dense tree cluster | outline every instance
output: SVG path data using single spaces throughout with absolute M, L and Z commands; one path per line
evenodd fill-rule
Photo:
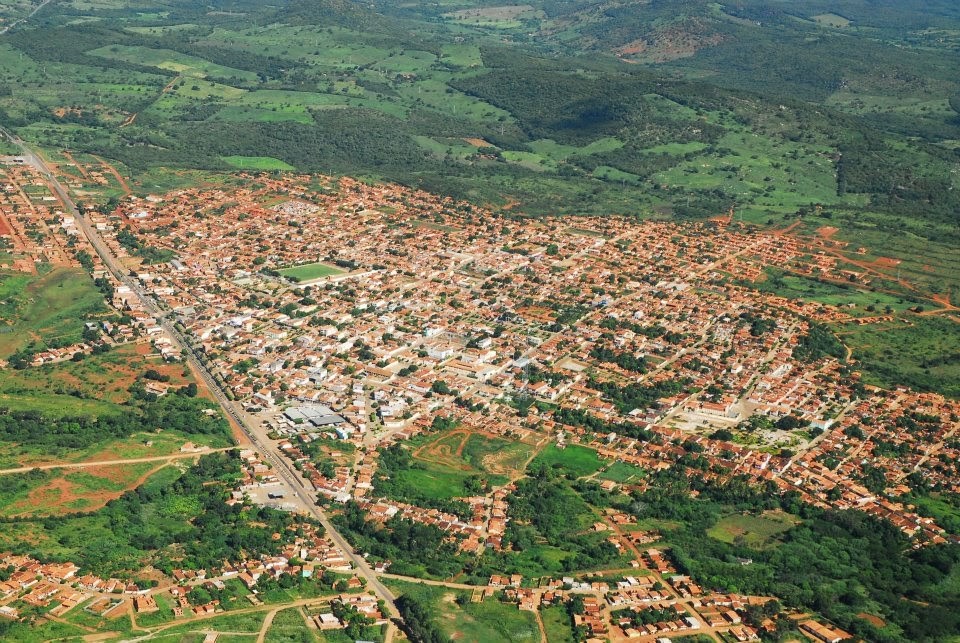
M 41 446 L 53 451 L 70 448 L 79 449 L 113 439 L 125 438 L 137 432 L 162 430 L 175 431 L 190 435 L 212 435 L 229 436 L 229 428 L 225 420 L 219 415 L 209 415 L 203 411 L 212 408 L 210 401 L 192 397 L 188 386 L 180 393 L 172 393 L 163 397 L 147 401 L 127 413 L 110 414 L 97 417 L 88 415 L 76 416 L 67 415 L 63 416 L 50 415 L 37 411 L 12 410 L 0 407 L 0 441 L 12 442 L 24 446 Z
M 845 356 L 846 352 L 842 344 L 828 328 L 820 324 L 812 323 L 807 333 L 799 337 L 793 351 L 793 357 L 801 361 L 811 362 L 824 357 L 830 356 L 841 359 Z
M 400 626 L 412 643 L 447 643 L 448 639 L 434 621 L 428 608 L 417 600 L 408 595 L 402 595 L 395 601 L 402 620 Z
M 564 559 L 562 564 L 565 570 L 589 568 L 603 565 L 617 560 L 619 553 L 616 548 L 604 539 L 598 539 L 593 535 L 584 534 L 580 516 L 593 516 L 584 500 L 561 479 L 545 467 L 532 469 L 530 477 L 517 481 L 515 490 L 508 498 L 510 519 L 505 537 L 512 549 L 519 551 L 536 548 L 541 541 L 575 554 Z
M 913 551 L 903 534 L 890 523 L 857 511 L 828 511 L 804 504 L 794 495 L 781 496 L 774 491 L 753 487 L 745 480 L 736 478 L 721 486 L 673 471 L 659 474 L 654 488 L 637 496 L 631 508 L 640 517 L 672 520 L 682 525 L 669 533 L 674 561 L 682 573 L 689 573 L 707 587 L 724 591 L 777 596 L 788 606 L 818 611 L 856 635 L 872 641 L 917 641 L 940 640 L 960 629 L 960 594 L 947 580 L 960 569 L 960 551 L 953 545 L 931 546 Z M 770 509 L 783 509 L 803 518 L 803 522 L 781 535 L 772 546 L 757 548 L 735 540 L 731 545 L 711 537 L 706 533 L 722 516 L 738 512 L 757 514 Z M 857 615 L 863 612 L 876 614 L 897 627 L 878 629 Z M 690 497 L 691 488 L 699 492 L 697 499 Z
M 463 568 L 463 562 L 458 555 L 458 545 L 449 540 L 446 532 L 437 527 L 405 519 L 400 513 L 383 525 L 367 520 L 365 513 L 354 501 L 346 503 L 343 512 L 333 518 L 338 528 L 344 532 L 358 550 L 392 562 L 392 570 L 399 574 L 422 575 L 445 578 L 455 574 Z

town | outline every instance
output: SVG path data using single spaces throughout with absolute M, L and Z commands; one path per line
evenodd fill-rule
M 111 343 L 146 343 L 165 362 L 182 361 L 181 335 L 260 442 L 274 445 L 325 507 L 356 505 L 376 524 L 398 517 L 442 529 L 464 554 L 502 551 L 516 482 L 539 452 L 590 451 L 607 467 L 629 465 L 637 472 L 668 471 L 692 452 L 706 461 L 697 474 L 708 482 L 744 477 L 820 508 L 860 510 L 891 522 L 918 548 L 958 538 L 900 498 L 918 484 L 958 492 L 958 404 L 937 394 L 866 386 L 841 349 L 821 339 L 823 324 L 853 315 L 868 324 L 873 312 L 787 299 L 752 287 L 769 265 L 870 287 L 870 271 L 853 272 L 836 261 L 829 238 L 812 243 L 784 233 L 756 231 L 725 216 L 709 222 L 682 224 L 615 218 L 519 219 L 406 188 L 311 176 L 252 176 L 239 190 L 201 187 L 141 198 L 128 195 L 113 208 L 83 214 L 138 285 L 134 289 L 111 272 L 52 193 L 33 199 L 26 188 L 44 181 L 29 165 L 8 166 L 0 210 L 0 233 L 22 259 L 12 267 L 29 273 L 38 260 L 71 265 L 81 256 L 124 323 L 98 325 Z M 595 640 L 662 640 L 697 633 L 732 641 L 754 640 L 777 623 L 759 615 L 774 597 L 711 592 L 677 569 L 656 530 L 627 530 L 637 519 L 608 509 L 593 526 L 633 569 L 595 581 L 589 573 L 529 579 L 517 574 L 491 575 L 484 586 L 432 581 L 480 600 L 495 596 L 526 611 L 576 601 L 574 624 Z M 44 606 L 57 618 L 82 604 L 87 612 L 149 614 L 169 605 L 178 618 L 205 618 L 224 611 L 217 600 L 199 600 L 230 586 L 255 606 L 261 578 L 331 578 L 331 594 L 303 605 L 314 628 L 348 628 L 354 611 L 381 625 L 388 617 L 345 549 L 314 525 L 298 535 L 286 534 L 284 555 L 267 559 L 226 561 L 221 569 L 181 569 L 156 586 L 90 575 L 71 563 L 44 562 L 7 552 L 0 559 L 12 572 L 0 586 L 0 616 L 17 619 L 23 606 Z M 515 451 L 483 455 L 487 479 L 455 500 L 469 508 L 465 514 L 382 494 L 381 454 L 411 444 L 425 457 L 451 456 L 474 438 L 516 445 Z M 227 501 L 299 512 L 296 488 L 253 448 L 244 448 L 244 479 Z M 852 635 L 801 610 L 784 616 L 813 641 L 841 641 Z M 92 342 L 35 352 L 28 363 L 34 367 L 95 350 Z M 648 489 L 648 475 L 601 483 L 605 492 L 630 493 Z M 390 571 L 390 561 L 369 560 L 379 578 L 412 579 Z M 152 382 L 150 393 L 163 397 L 169 387 Z M 434 444 L 431 434 L 463 440 Z

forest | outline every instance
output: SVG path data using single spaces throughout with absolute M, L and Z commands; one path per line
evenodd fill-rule
M 938 641 L 960 629 L 960 594 L 950 580 L 960 569 L 960 553 L 954 545 L 939 545 L 913 550 L 896 526 L 855 510 L 837 511 L 818 509 L 789 494 L 782 496 L 735 478 L 720 486 L 673 470 L 657 474 L 656 487 L 636 496 L 631 509 L 640 517 L 673 521 L 678 527 L 668 532 L 672 558 L 682 573 L 689 573 L 706 586 L 722 591 L 778 596 L 785 605 L 819 611 L 846 630 L 871 641 Z M 706 533 L 722 516 L 741 513 L 756 515 L 777 509 L 802 518 L 802 522 L 781 535 L 772 545 L 761 548 L 718 540 Z M 862 613 L 877 614 L 892 626 L 878 628 L 858 616 Z M 690 496 L 690 490 L 698 491 L 697 499 Z

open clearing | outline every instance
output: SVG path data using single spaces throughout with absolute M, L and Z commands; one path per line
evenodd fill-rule
M 451 498 L 471 495 L 464 483 L 471 477 L 480 477 L 493 486 L 501 485 L 522 474 L 527 461 L 534 451 L 533 446 L 520 442 L 514 442 L 461 429 L 446 433 L 417 449 L 413 455 L 418 466 L 398 473 L 398 478 L 429 496 L 437 498 Z
M 464 430 L 458 430 L 451 433 L 447 433 L 436 440 L 423 446 L 415 452 L 415 457 L 420 461 L 455 471 L 485 472 L 497 476 L 515 476 L 521 474 L 533 448 L 521 442 L 513 442 Z
M 814 21 L 823 26 L 838 28 L 843 28 L 847 27 L 851 24 L 850 20 L 840 15 L 833 13 L 825 13 L 811 17 Z
M 91 511 L 104 506 L 107 502 L 140 485 L 152 474 L 167 464 L 162 462 L 151 462 L 120 465 L 106 465 L 65 472 L 59 468 L 40 473 L 35 472 L 27 477 L 27 481 L 11 479 L 25 477 L 18 475 L 4 476 L 0 483 L 11 488 L 18 487 L 14 493 L 4 495 L 5 501 L 0 509 L 0 517 L 23 517 L 52 516 L 81 511 Z
M 723 542 L 732 543 L 740 542 L 755 549 L 763 549 L 775 545 L 778 536 L 801 522 L 797 517 L 781 511 L 769 511 L 759 515 L 740 514 L 724 517 L 708 530 L 708 535 Z
M 539 631 L 534 613 L 517 610 L 516 605 L 500 602 L 494 599 L 489 599 L 476 603 L 468 603 L 460 607 L 455 601 L 456 593 L 452 590 L 389 579 L 385 582 L 396 594 L 409 596 L 428 605 L 430 610 L 435 616 L 437 624 L 448 638 L 459 643 L 520 642 L 528 643 L 540 640 Z
M 594 450 L 579 445 L 568 445 L 562 449 L 551 443 L 534 459 L 533 464 L 541 464 L 551 467 L 565 470 L 579 477 L 590 475 L 596 472 L 603 466 L 603 462 Z
M 288 171 L 295 170 L 296 168 L 276 158 L 261 156 L 227 156 L 222 159 L 231 165 L 239 169 L 265 171 Z
M 49 345 L 69 345 L 80 341 L 83 329 L 83 318 L 106 311 L 101 293 L 97 290 L 89 276 L 80 269 L 57 268 L 42 276 L 33 276 L 20 273 L 0 273 L 0 321 L 0 357 L 6 357 L 34 341 Z

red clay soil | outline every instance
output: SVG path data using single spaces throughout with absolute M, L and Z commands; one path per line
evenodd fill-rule
M 876 266 L 883 268 L 892 268 L 898 266 L 901 262 L 901 260 L 887 257 L 878 257 L 874 262 Z
M 830 226 L 824 226 L 817 229 L 817 233 L 821 238 L 828 239 L 832 237 L 835 233 L 839 231 L 839 228 L 834 227 Z
M 37 509 L 45 510 L 41 515 L 55 515 L 76 511 L 70 504 L 77 500 L 83 499 L 90 502 L 82 508 L 86 511 L 101 508 L 108 502 L 119 497 L 129 489 L 133 489 L 143 484 L 147 478 L 165 465 L 161 463 L 131 482 L 122 476 L 122 467 L 115 466 L 88 468 L 85 471 L 99 477 L 105 478 L 114 482 L 123 482 L 125 488 L 118 491 L 98 491 L 81 494 L 76 493 L 77 485 L 63 478 L 57 478 L 45 485 L 34 490 L 23 500 L 12 505 L 10 509 L 23 510 L 18 515 L 37 515 Z

